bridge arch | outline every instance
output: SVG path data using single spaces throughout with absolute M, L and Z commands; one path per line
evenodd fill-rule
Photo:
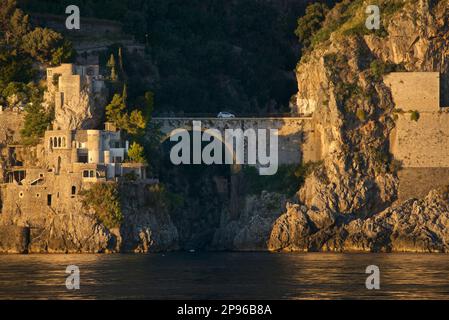
M 226 164 L 225 161 L 225 153 L 228 152 L 233 155 L 233 165 L 236 161 L 236 155 L 234 151 L 233 145 L 229 145 L 225 140 L 224 134 L 220 133 L 219 135 L 216 131 L 220 131 L 215 128 L 207 128 L 201 127 L 201 139 L 204 134 L 209 134 L 209 140 L 205 141 L 201 140 L 201 145 L 208 144 L 212 143 L 214 139 L 218 140 L 221 144 L 224 150 L 222 150 L 222 164 Z M 193 142 L 193 127 L 186 126 L 182 128 L 177 128 L 172 131 L 168 133 L 163 133 L 161 140 L 160 138 L 160 143 L 163 144 L 168 141 L 169 141 L 175 144 L 180 142 L 178 141 L 171 141 L 170 139 L 174 134 L 177 129 L 185 130 L 189 133 L 190 137 L 190 146 Z M 202 157 L 203 147 L 201 149 L 201 155 Z
M 241 129 L 244 131 L 249 128 L 256 129 L 278 129 L 279 157 L 279 164 L 298 164 L 302 162 L 317 161 L 322 160 L 324 151 L 321 148 L 321 130 L 315 126 L 311 117 L 279 117 L 257 118 L 233 118 L 229 119 L 213 118 L 156 118 L 152 120 L 159 128 L 162 135 L 161 143 L 169 139 L 172 131 L 179 128 L 192 132 L 193 130 L 193 121 L 201 121 L 201 131 L 203 132 L 209 129 L 218 129 L 222 134 L 217 137 L 228 151 L 232 151 L 233 146 L 226 145 L 224 133 L 226 129 Z M 247 156 L 247 149 L 245 143 L 245 148 L 244 155 Z

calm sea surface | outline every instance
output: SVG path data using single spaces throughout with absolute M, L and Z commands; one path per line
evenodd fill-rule
M 326 254 L 318 253 L 296 254 L 246 253 L 171 253 L 166 254 L 132 255 L 0 255 L 0 299 L 205 299 L 373 299 L 449 299 L 449 255 L 435 254 Z M 366 266 L 376 264 L 381 270 L 381 290 L 369 290 L 365 289 Z M 77 265 L 80 270 L 80 290 L 70 291 L 65 288 L 66 270 L 67 265 Z

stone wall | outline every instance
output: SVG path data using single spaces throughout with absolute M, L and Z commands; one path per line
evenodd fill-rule
M 398 196 L 398 201 L 401 203 L 406 200 L 412 198 L 424 198 L 428 194 L 430 190 L 449 185 L 449 168 L 404 168 L 398 172 L 399 181 Z
M 28 247 L 30 239 L 30 229 L 27 227 L 21 227 L 13 225 L 8 225 L 4 226 L 0 226 L 0 252 L 5 253 L 28 253 Z
M 404 201 L 410 198 L 421 198 L 427 195 L 430 190 L 449 184 L 449 113 L 443 112 L 438 112 L 430 113 L 422 112 L 418 121 L 412 121 L 410 118 L 410 113 L 399 114 L 396 123 L 396 127 L 393 131 L 390 137 L 390 150 L 396 160 L 401 161 L 403 169 L 399 171 L 398 175 L 399 179 L 398 198 L 399 201 Z
M 20 113 L 14 112 L 7 110 L 3 110 L 5 111 L 0 112 L 0 144 L 12 144 L 20 141 L 21 137 L 20 132 L 20 128 L 22 128 L 24 116 L 24 113 Z
M 435 113 L 420 113 L 420 117 L 418 121 L 412 121 L 410 117 L 410 113 L 399 114 L 396 123 L 396 128 L 394 129 L 390 138 L 390 150 L 396 159 L 402 161 L 402 167 L 449 167 L 449 113 L 443 112 L 437 112 Z
M 26 182 L 22 185 L 11 183 L 2 185 L 1 193 L 2 205 L 2 211 L 3 213 L 24 215 L 30 219 L 29 223 L 32 223 L 32 219 L 43 214 L 49 213 L 56 209 L 59 211 L 63 210 L 66 206 L 74 205 L 79 201 L 78 194 L 83 185 L 82 175 L 78 173 L 62 173 L 59 175 L 42 170 L 36 169 L 35 172 L 30 171 L 30 176 L 27 175 Z M 42 175 L 42 179 L 33 185 L 29 184 L 33 179 L 37 178 Z M 72 187 L 75 187 L 75 194 L 72 194 Z M 49 197 L 51 197 L 51 204 L 48 206 Z
M 440 76 L 439 72 L 393 72 L 384 77 L 384 81 L 391 89 L 392 94 L 396 107 L 405 111 L 412 110 L 416 110 L 420 112 L 431 112 L 438 111 L 440 106 Z

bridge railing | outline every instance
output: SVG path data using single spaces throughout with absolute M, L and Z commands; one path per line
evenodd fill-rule
M 263 114 L 245 113 L 235 113 L 235 118 L 278 118 L 301 117 L 309 117 L 309 115 L 302 114 L 284 113 L 267 113 Z M 158 113 L 153 115 L 154 118 L 218 118 L 218 114 L 212 113 Z M 228 117 L 224 119 L 229 119 Z

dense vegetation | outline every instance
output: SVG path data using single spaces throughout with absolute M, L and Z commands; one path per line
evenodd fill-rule
M 108 228 L 114 228 L 119 226 L 123 220 L 123 216 L 120 203 L 120 199 L 118 189 L 118 185 L 115 183 L 94 183 L 90 189 L 81 191 L 80 194 L 83 206 L 86 210 L 93 210 L 97 218 L 102 223 Z
M 22 109 L 26 111 L 24 127 L 22 133 L 24 143 L 28 144 L 37 142 L 51 122 L 53 117 L 51 107 L 46 109 L 42 106 L 43 88 L 37 84 L 38 69 L 36 63 L 44 65 L 55 65 L 73 58 L 74 52 L 69 42 L 66 41 L 62 35 L 52 30 L 44 28 L 33 28 L 29 21 L 29 17 L 21 10 L 17 8 L 16 0 L 1 0 L 0 5 L 0 104 L 5 107 Z
M 321 164 L 319 161 L 314 163 L 310 162 L 310 163 L 298 165 L 280 165 L 277 172 L 275 175 L 265 176 L 260 175 L 257 168 L 248 166 L 243 168 L 242 173 L 244 175 L 246 183 L 246 192 L 253 194 L 259 194 L 263 191 L 276 192 L 280 192 L 285 194 L 288 196 L 293 196 L 300 188 L 303 184 L 306 178 L 315 168 Z
M 372 31 L 366 28 L 365 24 L 367 16 L 366 11 L 367 2 L 363 0 L 344 0 L 339 2 L 335 5 L 335 9 L 331 15 L 326 15 L 329 11 L 329 7 L 320 3 L 310 4 L 306 10 L 306 14 L 298 19 L 298 26 L 295 32 L 303 46 L 306 52 L 321 44 L 326 43 L 332 34 L 336 36 L 363 35 L 368 34 Z M 402 8 L 405 3 L 403 0 L 373 0 L 368 4 L 379 6 L 382 16 L 380 28 L 374 32 L 378 36 L 383 37 L 387 35 L 387 27 L 390 20 L 390 16 Z M 326 4 L 330 4 L 336 1 L 330 1 Z
M 158 68 L 158 79 L 153 88 L 142 88 L 141 92 L 130 92 L 130 99 L 143 94 L 144 90 L 152 89 L 155 94 L 156 111 L 210 112 L 214 113 L 220 110 L 229 110 L 240 113 L 287 112 L 290 98 L 296 91 L 296 82 L 292 71 L 298 59 L 299 47 L 294 34 L 297 16 L 302 15 L 306 1 L 277 2 L 253 0 L 238 1 L 212 0 L 205 1 L 197 0 L 190 1 L 178 0 L 135 0 L 131 1 L 111 0 L 70 0 L 65 1 L 43 0 L 39 1 L 21 0 L 22 6 L 29 11 L 59 14 L 64 14 L 66 6 L 70 4 L 79 5 L 83 16 L 114 20 L 123 22 L 125 31 L 134 35 L 137 40 L 148 45 L 148 52 Z M 131 87 L 139 85 L 137 81 Z

